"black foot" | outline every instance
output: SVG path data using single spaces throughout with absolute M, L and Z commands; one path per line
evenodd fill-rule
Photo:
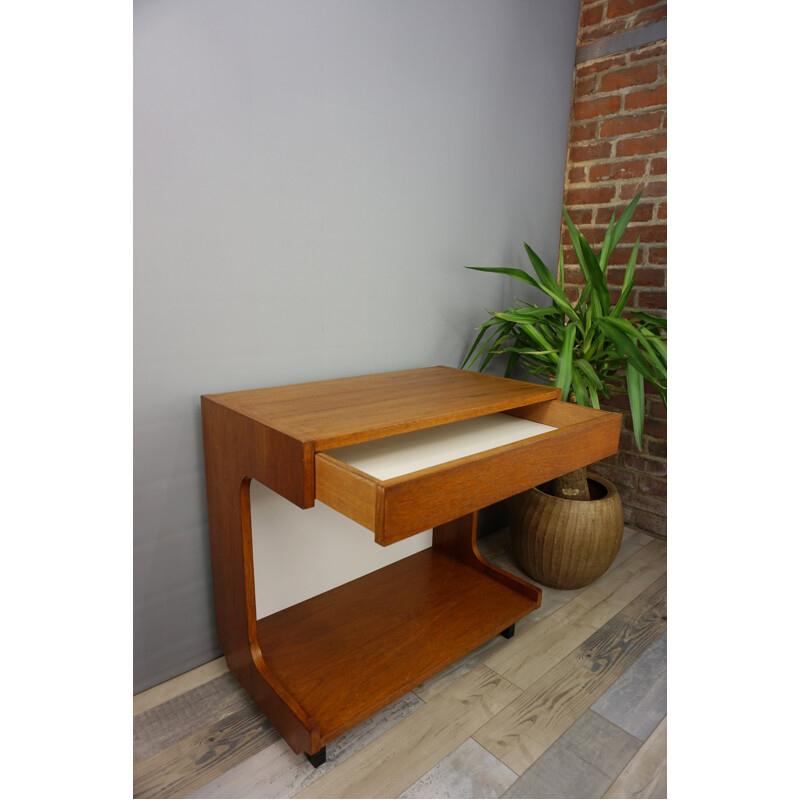
M 505 630 L 501 631 L 501 635 L 507 639 L 509 639 L 514 636 L 515 630 L 515 623 L 506 628 Z
M 310 754 L 306 753 L 306 756 L 311 764 L 314 768 L 318 768 L 326 762 L 326 748 L 322 747 L 318 752 L 314 754 Z

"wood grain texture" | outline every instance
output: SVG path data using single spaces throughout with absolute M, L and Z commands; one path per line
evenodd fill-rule
M 640 741 L 592 711 L 587 711 L 530 767 L 519 778 L 502 797 L 511 798 L 599 798 L 639 749 Z
M 564 605 L 533 628 L 517 635 L 507 646 L 486 658 L 485 664 L 517 685 L 525 689 L 538 680 L 602 626 L 619 613 L 633 600 L 666 572 L 665 545 L 661 542 L 651 542 Z
M 480 667 L 461 679 L 406 719 L 298 794 L 297 798 L 378 798 L 397 797 L 436 764 L 472 735 L 474 731 L 519 695 L 520 690 L 485 667 Z
M 476 740 L 520 775 L 543 754 L 613 683 L 663 632 L 666 626 L 666 576 L 655 581 L 649 588 L 526 690 L 521 696 L 473 735 Z
M 620 415 L 588 409 L 552 400 L 540 405 L 559 403 L 564 407 L 555 415 L 562 424 L 559 429 L 457 459 L 388 480 L 379 480 L 325 453 L 317 453 L 317 498 L 375 533 L 378 544 L 387 545 L 486 506 L 616 452 L 619 438 Z M 529 407 L 516 415 L 533 414 Z
M 232 674 L 226 669 L 224 673 L 215 679 L 182 693 L 167 701 L 134 717 L 133 733 L 134 763 L 148 758 L 197 731 L 212 726 L 220 720 L 232 714 L 252 706 L 253 701 Z
M 546 648 L 539 645 L 539 636 L 522 636 L 587 589 L 569 590 L 571 591 L 548 590 L 543 592 L 541 605 L 516 623 L 516 636 L 510 641 L 494 638 L 454 663 L 414 689 L 415 693 L 427 702 L 434 696 L 481 663 L 494 664 L 502 670 L 508 662 L 502 660 L 492 661 L 504 652 L 515 653 L 511 660 L 524 665 L 531 659 L 536 659 Z M 494 565 L 506 571 L 513 569 L 513 557 L 508 549 L 508 531 L 504 529 L 476 541 L 483 556 Z M 649 536 L 626 529 L 621 547 L 612 569 L 620 565 L 653 540 Z M 621 585 L 626 585 L 630 593 L 631 581 L 635 581 L 636 568 L 618 575 L 611 592 L 618 591 Z M 530 578 L 517 568 L 515 576 L 530 583 Z M 629 598 L 619 605 L 620 610 L 628 602 Z M 642 589 L 649 585 L 648 581 L 640 585 Z M 661 573 L 660 569 L 654 577 Z
M 217 633 L 229 668 L 295 751 L 313 753 L 354 725 L 521 618 L 539 603 L 540 592 L 485 563 L 473 547 L 445 557 L 449 543 L 403 561 L 404 568 L 389 567 L 261 621 L 256 621 L 249 486 L 252 477 L 303 508 L 313 504 L 316 490 L 315 453 L 324 449 L 524 406 L 527 410 L 558 395 L 555 389 L 442 367 L 203 397 L 201 402 Z M 543 480 L 616 451 L 620 415 L 566 408 L 549 413 L 577 422 L 509 448 L 501 448 L 377 485 L 374 506 L 376 540 L 384 545 L 426 528 L 440 526 L 522 488 L 527 480 Z M 323 467 L 323 494 L 348 504 L 349 513 L 365 523 L 371 518 L 368 488 L 360 475 L 352 492 Z
M 667 798 L 667 718 L 665 717 L 603 795 L 602 798 Z
M 298 445 L 281 434 L 276 435 L 260 426 L 254 431 L 255 423 L 204 397 L 202 401 L 202 412 L 209 526 L 217 635 L 229 668 L 274 725 L 296 751 L 316 752 L 320 748 L 318 726 L 306 711 L 271 672 L 260 651 L 256 622 L 249 484 L 252 476 L 269 486 L 271 476 L 287 465 L 288 472 L 277 484 L 291 500 L 290 495 L 303 496 L 302 466 L 307 459 L 308 447 Z
M 559 392 L 554 388 L 441 366 L 212 395 L 211 399 L 261 424 L 301 441 L 314 441 L 316 451 L 474 417 L 558 398 Z
M 278 740 L 191 794 L 194 798 L 289 798 L 331 770 L 393 727 L 423 705 L 422 701 L 410 692 L 335 740 L 327 749 L 327 762 L 315 769 L 305 756 L 294 754 L 284 741 Z
M 257 624 L 262 651 L 269 653 L 271 669 L 316 720 L 323 745 L 501 631 L 538 605 L 538 594 L 534 587 L 527 587 L 532 597 L 507 587 L 433 547 L 263 619 Z
M 134 765 L 133 774 L 133 796 L 137 798 L 162 798 L 183 797 L 220 775 L 279 739 L 279 734 L 256 705 L 252 702 L 248 707 L 219 720 L 207 728 L 195 732 L 149 758 Z
M 667 713 L 667 636 L 666 631 L 637 661 L 633 666 L 622 675 L 608 691 L 593 704 L 592 709 L 622 729 L 643 741 L 650 735 Z
M 592 463 L 617 451 L 621 416 L 596 411 L 598 416 L 516 443 L 381 483 L 384 494 L 382 516 L 377 521 L 376 541 L 387 544 L 496 502 L 579 467 Z
M 200 666 L 183 674 L 137 694 L 133 698 L 133 712 L 135 716 L 181 695 L 228 672 L 228 669 L 223 656 Z
M 419 779 L 402 794 L 400 798 L 495 798 L 501 796 L 505 790 L 517 780 L 516 774 L 470 738 L 462 744 Z

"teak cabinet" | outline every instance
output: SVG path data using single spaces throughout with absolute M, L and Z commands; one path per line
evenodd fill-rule
M 557 389 L 445 367 L 434 367 L 207 396 L 201 398 L 209 523 L 218 638 L 229 667 L 295 752 L 306 751 L 313 764 L 324 762 L 326 744 L 495 635 L 512 635 L 515 622 L 540 605 L 541 590 L 485 562 L 475 546 L 478 509 L 616 452 L 622 416 L 561 402 Z M 253 478 L 303 509 L 320 500 L 372 531 L 378 544 L 385 545 L 433 528 L 433 547 L 262 619 L 256 617 L 249 486 Z M 400 474 L 377 475 L 358 465 L 398 460 Z M 494 444 L 495 430 L 505 438 Z

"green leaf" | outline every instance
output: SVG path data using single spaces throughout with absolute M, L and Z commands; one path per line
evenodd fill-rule
M 511 377 L 517 364 L 519 360 L 519 353 L 512 353 L 509 358 L 506 368 L 505 373 L 505 377 Z
M 498 320 L 493 317 L 491 320 L 483 323 L 479 326 L 479 332 L 474 341 L 467 355 L 461 365 L 461 369 L 464 369 L 473 353 L 489 328 L 494 325 L 501 324 L 508 324 L 502 320 Z M 485 348 L 480 349 L 471 363 L 468 365 L 471 366 Z
M 632 312 L 632 315 L 640 320 L 648 327 L 666 331 L 667 329 L 667 322 L 666 318 L 656 316 L 643 312 Z
M 634 277 L 636 261 L 639 245 L 639 236 L 637 238 L 627 265 L 620 296 L 610 316 L 615 318 L 620 316 L 629 296 L 634 284 Z
M 640 452 L 642 448 L 643 425 L 644 421 L 644 380 L 642 374 L 633 365 L 630 360 L 626 366 L 626 376 L 628 393 L 635 439 Z
M 608 261 L 612 251 L 611 242 L 614 233 L 615 223 L 615 216 L 613 212 L 603 243 L 599 260 L 599 265 L 604 275 L 607 271 Z
M 564 341 L 558 359 L 558 365 L 555 378 L 555 385 L 562 390 L 562 400 L 568 400 L 572 379 L 572 368 L 573 350 L 576 331 L 576 327 L 574 323 L 569 323 L 566 327 Z
M 479 271 L 498 273 L 503 274 L 539 288 L 541 288 L 538 282 L 533 279 L 530 275 L 522 270 L 513 268 L 473 267 L 465 267 L 468 269 Z
M 577 404 L 584 406 L 589 405 L 586 386 L 578 370 L 573 367 L 572 372 L 572 379 L 573 387 Z
M 562 289 L 565 289 L 564 270 L 564 265 L 563 244 L 560 244 L 559 251 L 559 259 L 558 266 L 559 282 Z
M 621 216 L 615 228 L 614 235 L 612 240 L 611 249 L 613 251 L 621 239 L 628 224 L 634 212 L 640 198 L 643 192 L 639 192 L 633 199 Z
M 548 341 L 542 330 L 537 327 L 523 323 L 517 323 L 520 330 L 539 345 L 543 351 L 554 351 L 558 349 L 553 347 L 553 342 Z M 556 362 L 557 358 L 555 355 L 551 355 L 549 360 Z
M 585 257 L 581 243 L 581 235 L 570 218 L 566 208 L 567 207 L 563 207 L 563 213 L 575 254 L 587 284 L 586 289 L 589 289 L 591 282 L 587 266 L 585 261 Z
M 598 320 L 598 324 L 605 334 L 614 344 L 619 354 L 623 357 L 648 380 L 654 384 L 659 382 L 638 347 L 636 330 L 631 323 L 623 319 L 606 318 Z
M 579 235 L 584 254 L 585 261 L 588 272 L 592 290 L 592 298 L 596 297 L 599 302 L 597 309 L 597 315 L 608 315 L 610 305 L 609 292 L 604 274 L 597 259 L 588 242 L 582 234 Z
M 579 319 L 571 305 L 568 298 L 546 266 L 528 244 L 523 242 L 524 247 L 540 282 L 542 290 L 552 298 L 554 302 L 563 313 L 575 322 L 579 324 Z
M 575 365 L 585 376 L 591 385 L 593 385 L 598 389 L 602 390 L 604 387 L 603 383 L 590 363 L 584 359 L 575 359 Z

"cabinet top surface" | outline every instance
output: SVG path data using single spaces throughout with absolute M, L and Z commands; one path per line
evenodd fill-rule
M 329 448 L 482 415 L 558 398 L 561 393 L 555 388 L 447 367 L 438 366 L 426 368 L 211 395 L 207 398 L 301 441 L 313 443 L 316 450 Z

